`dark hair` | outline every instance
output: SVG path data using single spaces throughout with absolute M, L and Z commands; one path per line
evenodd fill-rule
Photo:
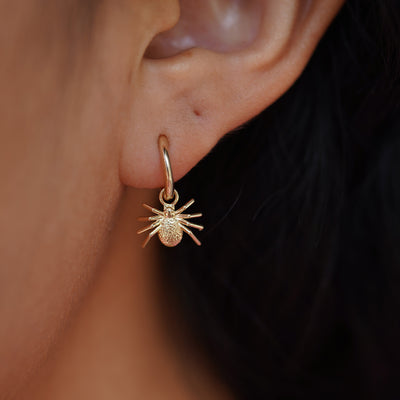
M 320 43 L 304 72 L 290 90 L 254 120 L 223 138 L 216 148 L 177 185 L 182 198 L 196 197 L 197 211 L 204 211 L 205 230 L 200 236 L 204 245 L 199 249 L 188 239 L 179 247 L 165 251 L 163 271 L 169 290 L 175 293 L 185 318 L 221 377 L 232 389 L 237 398 L 245 400 L 358 398 L 369 399 L 400 398 L 400 155 L 400 3 L 396 0 L 351 0 L 346 2 Z

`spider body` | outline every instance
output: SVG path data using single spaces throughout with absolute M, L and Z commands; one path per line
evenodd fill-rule
M 183 236 L 183 232 L 179 225 L 179 221 L 173 217 L 164 217 L 160 223 L 160 230 L 158 231 L 158 235 L 161 242 L 165 245 L 169 247 L 173 247 L 180 243 Z
M 201 245 L 200 242 L 189 228 L 190 227 L 202 230 L 203 226 L 191 223 L 186 219 L 201 217 L 202 213 L 190 214 L 181 214 L 194 203 L 193 199 L 191 200 L 179 209 L 175 211 L 175 206 L 179 198 L 177 191 L 174 191 L 174 199 L 172 203 L 168 203 L 163 199 L 164 189 L 162 189 L 159 197 L 160 201 L 163 206 L 163 211 L 154 208 L 144 203 L 143 206 L 151 211 L 156 215 L 148 217 L 140 217 L 139 221 L 154 221 L 152 224 L 138 231 L 138 234 L 151 230 L 142 246 L 145 247 L 151 238 L 157 233 L 161 242 L 166 246 L 173 247 L 180 243 L 185 232 L 190 236 L 197 245 Z

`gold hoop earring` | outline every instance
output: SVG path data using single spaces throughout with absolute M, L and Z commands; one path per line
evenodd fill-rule
M 192 223 L 186 220 L 188 219 L 201 217 L 202 213 L 190 214 L 181 214 L 194 203 L 194 198 L 177 210 L 174 209 L 179 199 L 178 192 L 174 188 L 174 184 L 172 170 L 168 152 L 168 138 L 162 134 L 159 138 L 158 143 L 161 159 L 164 166 L 165 180 L 165 187 L 161 189 L 159 196 L 159 200 L 163 207 L 163 212 L 146 204 L 142 206 L 151 211 L 157 215 L 146 217 L 139 217 L 138 221 L 154 221 L 148 226 L 138 231 L 138 234 L 151 230 L 142 246 L 144 248 L 152 237 L 157 233 L 161 242 L 168 247 L 173 247 L 177 245 L 181 242 L 183 236 L 183 232 L 187 233 L 198 246 L 202 244 L 188 227 L 199 229 L 199 231 L 203 230 L 203 226 Z

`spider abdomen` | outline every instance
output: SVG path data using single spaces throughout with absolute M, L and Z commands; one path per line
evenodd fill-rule
M 164 217 L 160 224 L 160 228 L 158 234 L 160 241 L 166 246 L 171 247 L 175 246 L 181 242 L 183 233 L 178 220 L 174 218 Z

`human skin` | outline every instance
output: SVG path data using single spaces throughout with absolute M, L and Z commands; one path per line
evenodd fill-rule
M 316 1 L 253 1 L 253 7 L 244 7 L 240 1 L 208 1 L 197 11 L 195 1 L 182 1 L 183 10 L 181 20 L 179 3 L 175 0 L 61 1 L 26 0 L 19 2 L 0 0 L 0 263 L 0 399 L 22 396 L 24 385 L 32 385 L 51 358 L 57 366 L 65 359 L 53 357 L 57 348 L 79 349 L 86 336 L 78 327 L 90 320 L 93 326 L 100 325 L 102 308 L 113 295 L 124 291 L 132 297 L 124 304 L 114 305 L 125 311 L 112 324 L 123 324 L 136 301 L 149 302 L 154 298 L 153 276 L 146 273 L 158 262 L 152 257 L 158 247 L 143 253 L 129 229 L 115 228 L 135 219 L 126 205 L 153 196 L 153 192 L 126 192 L 126 187 L 153 188 L 162 186 L 162 172 L 157 150 L 157 137 L 167 133 L 175 176 L 178 180 L 203 157 L 225 133 L 254 116 L 284 93 L 301 73 L 320 38 L 343 2 L 338 0 L 326 0 L 323 6 Z M 203 31 L 189 19 L 199 18 L 215 25 L 222 24 L 230 6 L 238 5 L 236 26 L 246 39 L 242 42 L 225 26 Z M 107 335 L 109 342 L 118 342 L 120 353 L 131 346 L 138 358 L 147 359 L 138 337 L 122 341 Z M 161 336 L 154 339 L 160 351 L 168 353 L 163 359 L 166 364 L 178 363 Z M 172 40 L 190 35 L 199 48 L 174 47 Z M 121 270 L 144 285 L 138 291 L 115 271 Z M 158 309 L 155 304 L 145 310 L 153 321 L 157 321 Z M 114 276 L 119 285 L 111 288 L 101 286 Z M 176 30 L 153 41 L 154 37 L 178 24 Z M 137 313 L 131 327 L 142 322 L 143 313 Z M 114 250 L 116 236 L 124 249 Z M 146 398 L 143 386 L 135 394 Z M 69 364 L 79 362 L 72 357 Z M 136 274 L 127 273 L 133 267 Z M 136 387 L 129 387 L 130 395 Z

